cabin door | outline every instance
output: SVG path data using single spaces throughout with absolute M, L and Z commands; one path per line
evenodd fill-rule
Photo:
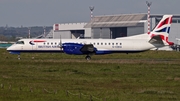
M 39 43 L 34 43 L 32 46 L 32 50 L 37 50 L 37 44 Z

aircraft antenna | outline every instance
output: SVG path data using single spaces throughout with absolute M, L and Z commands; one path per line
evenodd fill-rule
M 94 6 L 90 6 L 89 8 L 91 12 L 91 17 L 90 15 L 91 18 L 91 22 L 93 18 L 93 14 Z
M 148 22 L 148 34 L 150 34 L 150 8 L 152 4 L 152 2 L 150 2 L 146 1 L 146 2 L 148 9 L 148 18 L 147 16 Z

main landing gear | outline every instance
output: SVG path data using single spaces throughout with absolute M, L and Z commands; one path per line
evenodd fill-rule
M 91 56 L 88 55 L 84 58 L 87 60 L 91 60 Z
M 19 53 L 18 56 L 18 60 L 22 59 L 21 58 Z

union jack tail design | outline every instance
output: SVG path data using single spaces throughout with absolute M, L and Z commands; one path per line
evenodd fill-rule
M 157 25 L 153 30 L 153 31 L 149 33 L 149 35 L 151 39 L 150 42 L 153 38 L 157 40 L 160 39 L 162 40 L 160 41 L 162 41 L 164 45 L 173 45 L 174 43 L 173 42 L 169 42 L 168 39 L 169 34 L 170 30 L 170 28 L 172 21 L 172 15 L 164 15 L 163 17 Z

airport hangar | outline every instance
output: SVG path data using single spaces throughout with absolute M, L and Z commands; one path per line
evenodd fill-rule
M 53 27 L 52 38 L 57 39 L 61 39 L 59 38 L 66 39 L 84 38 L 91 39 L 100 39 L 98 38 L 105 39 L 114 39 L 118 37 L 123 37 L 141 34 L 143 33 L 147 33 L 147 14 L 123 14 L 119 15 L 112 15 L 94 16 L 93 19 L 88 23 L 72 23 L 58 24 L 54 24 Z M 173 15 L 173 19 L 172 23 L 169 37 L 169 41 L 171 41 L 175 43 L 176 44 L 180 45 L 180 41 L 178 41 L 178 38 L 180 38 L 180 15 Z M 164 14 L 151 14 L 150 17 L 151 24 L 150 28 L 153 29 L 155 26 L 161 19 L 163 15 Z

